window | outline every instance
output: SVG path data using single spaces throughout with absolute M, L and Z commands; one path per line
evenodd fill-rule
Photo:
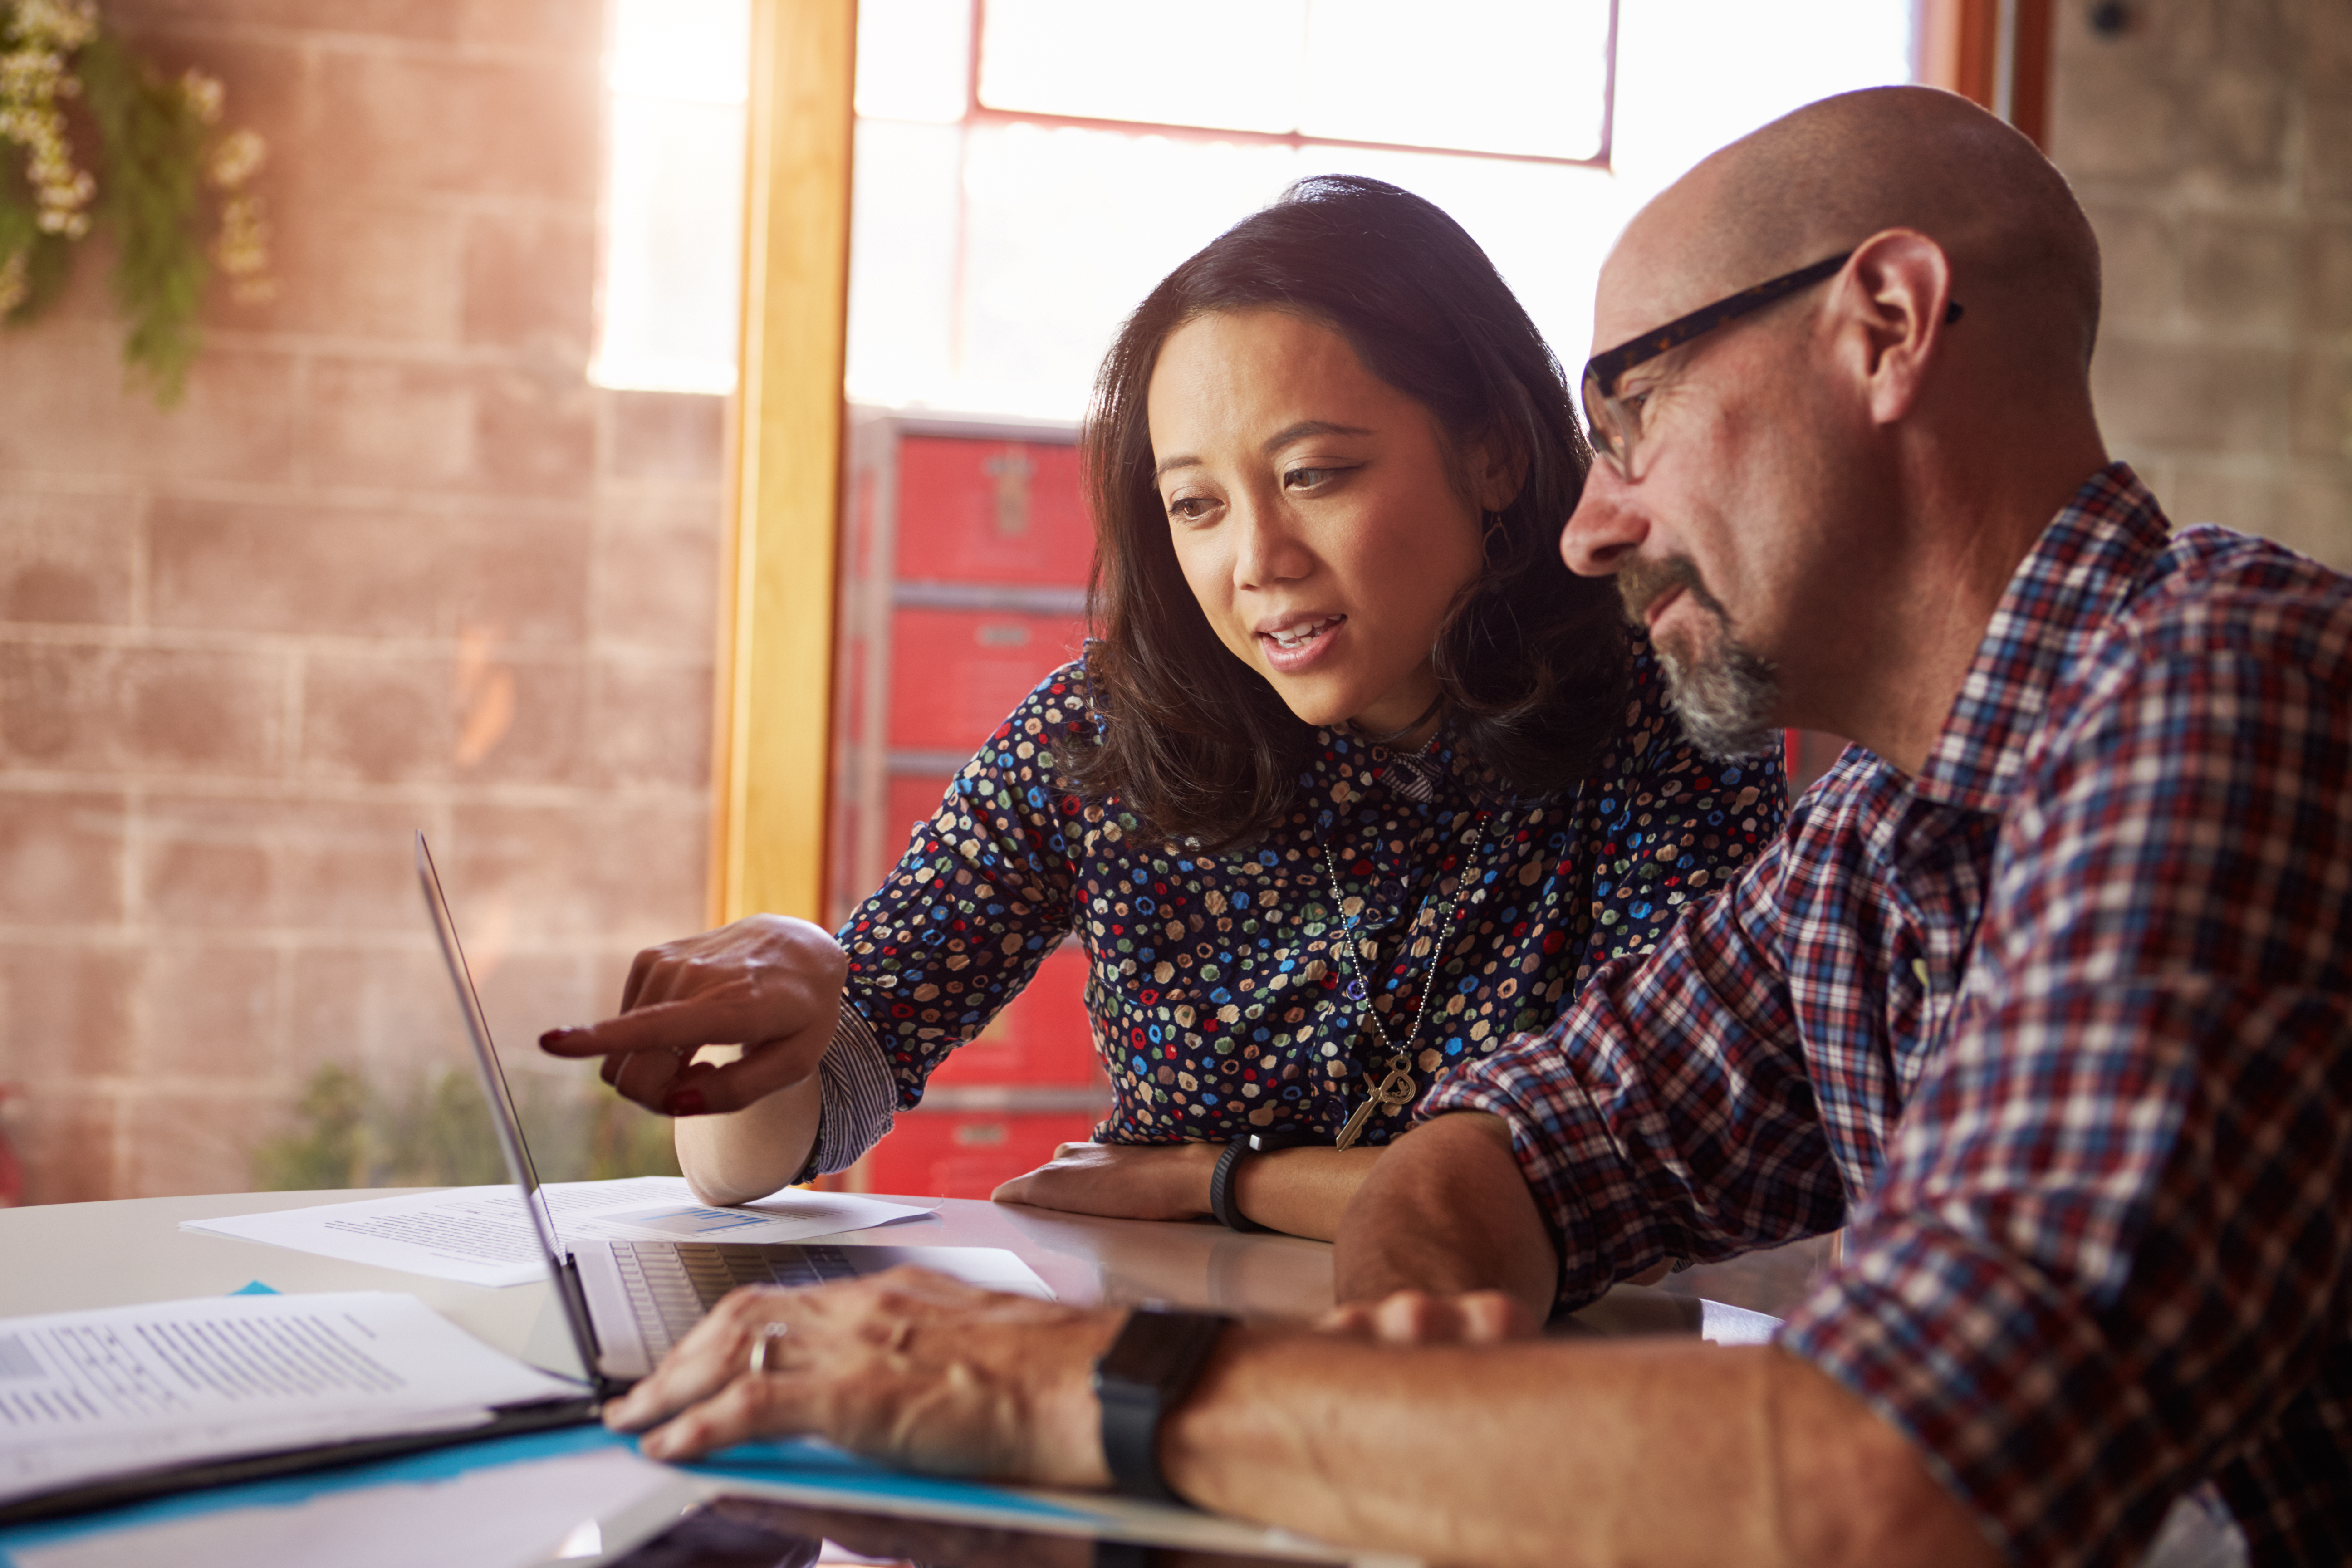
M 751 0 L 611 0 L 605 71 L 607 117 L 597 336 L 589 378 L 607 387 L 726 394 L 736 383 Z
M 974 98 L 983 110 L 1262 132 L 1312 139 L 1593 161 L 1607 155 L 1611 0 L 1457 0 L 1440 7 L 1417 0 L 1185 0 L 1184 4 L 1101 5 L 1096 0 L 987 0 Z
M 898 406 L 1066 419 L 1075 417 L 1117 325 L 1160 277 L 1206 241 L 1307 174 L 1349 171 L 1389 180 L 1438 202 L 1482 242 L 1565 363 L 1585 355 L 1593 282 L 1608 245 L 1632 212 L 1708 151 L 1797 105 L 1836 90 L 1914 78 L 1911 0 L 1462 0 L 1442 7 L 1395 0 L 863 0 L 847 385 L 853 399 Z

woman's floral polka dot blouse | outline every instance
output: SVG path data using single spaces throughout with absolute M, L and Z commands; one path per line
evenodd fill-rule
M 1116 802 L 1087 803 L 1061 788 L 1052 755 L 1095 734 L 1081 659 L 1044 679 L 964 769 L 888 878 L 839 933 L 851 961 L 846 997 L 886 1062 L 898 1108 L 912 1107 L 946 1053 L 978 1034 L 1067 933 L 1091 959 L 1086 1002 L 1116 1104 L 1096 1137 L 1122 1143 L 1224 1139 L 1257 1128 L 1334 1136 L 1390 1058 L 1366 1012 L 1405 1047 L 1441 931 L 1452 927 L 1409 1058 L 1419 1094 L 1444 1070 L 1481 1058 L 1511 1035 L 1545 1026 L 1601 963 L 1650 949 L 1681 913 L 1744 867 L 1781 825 L 1786 786 L 1779 759 L 1713 763 L 1688 747 L 1664 701 L 1662 673 L 1645 647 L 1637 661 L 1622 730 L 1593 775 L 1565 796 L 1512 801 L 1441 731 L 1426 754 L 1401 758 L 1345 733 L 1319 730 L 1294 811 L 1256 847 L 1214 856 L 1150 838 Z M 887 1106 L 847 1127 L 829 1102 L 824 1165 L 838 1169 L 887 1128 Z M 1409 1105 L 1374 1114 L 1361 1137 L 1381 1144 L 1410 1123 Z M 1359 942 L 1352 969 L 1339 944 Z

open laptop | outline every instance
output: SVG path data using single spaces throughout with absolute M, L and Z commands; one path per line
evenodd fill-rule
M 415 840 L 417 873 L 465 1022 L 500 1146 L 546 1258 L 559 1302 L 588 1377 L 600 1397 L 614 1396 L 650 1372 L 668 1349 L 728 1291 L 742 1284 L 803 1285 L 873 1273 L 908 1262 L 986 1288 L 1044 1297 L 1052 1294 L 1032 1269 L 1009 1249 L 984 1247 L 803 1244 L 760 1245 L 658 1241 L 564 1240 L 541 1188 L 424 834 Z

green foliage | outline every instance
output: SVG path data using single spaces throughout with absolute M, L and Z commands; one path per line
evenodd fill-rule
M 264 1144 L 254 1155 L 254 1184 L 257 1190 L 307 1191 L 366 1185 L 365 1091 L 361 1079 L 344 1068 L 329 1064 L 313 1075 L 298 1109 L 304 1131 Z
M 70 273 L 71 243 L 65 236 L 42 232 L 37 226 L 36 203 L 21 170 L 10 160 L 0 159 L 0 266 L 21 252 L 26 253 L 25 291 L 11 309 L 0 313 L 0 321 L 12 325 L 28 321 L 50 307 L 61 294 Z
M 488 1110 L 471 1075 L 442 1069 L 410 1085 L 404 1094 L 373 1088 L 349 1068 L 330 1063 L 314 1073 L 298 1107 L 298 1130 L 259 1146 L 252 1162 L 256 1190 L 490 1184 L 508 1179 Z M 560 1181 L 678 1173 L 667 1121 L 593 1087 L 579 1088 L 534 1075 L 516 1080 L 518 1105 L 543 1181 Z
M 84 97 L 106 153 L 100 168 L 99 216 L 115 230 L 119 250 L 110 285 L 128 324 L 123 357 L 134 374 L 144 374 L 159 405 L 172 407 L 184 394 L 186 373 L 201 344 L 195 319 L 211 269 L 200 236 L 202 166 L 208 131 L 181 83 L 162 79 L 131 56 L 111 33 L 101 29 L 77 57 Z
M 679 1174 L 671 1121 L 653 1114 L 615 1095 L 599 1095 L 594 1101 L 586 1141 L 586 1162 L 582 1179 L 603 1180 L 646 1174 Z
M 110 288 L 126 327 L 123 353 L 127 374 L 166 409 L 178 404 L 201 342 L 197 316 L 214 272 L 226 271 L 239 300 L 267 298 L 267 225 L 248 181 L 266 155 L 261 139 L 249 130 L 218 134 L 222 84 L 193 69 L 172 79 L 137 57 L 79 0 L 0 0 L 0 322 L 26 325 L 55 304 L 66 287 L 78 244 L 94 219 L 114 236 L 116 258 Z

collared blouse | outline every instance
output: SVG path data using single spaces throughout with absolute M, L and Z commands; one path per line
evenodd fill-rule
M 1634 659 L 1622 725 L 1587 779 L 1562 795 L 1515 799 L 1442 728 L 1424 752 L 1399 754 L 1343 732 L 1318 728 L 1292 811 L 1255 847 L 1216 854 L 1152 837 L 1118 800 L 1085 801 L 1064 786 L 1054 756 L 1092 741 L 1103 721 L 1089 703 L 1083 658 L 1042 680 L 961 772 L 887 879 L 838 932 L 849 961 L 844 1024 L 825 1058 L 817 1169 L 843 1169 L 921 1098 L 928 1076 L 953 1048 L 978 1035 L 1066 936 L 1089 957 L 1086 1006 L 1116 1102 L 1097 1140 L 1134 1143 L 1224 1139 L 1256 1129 L 1332 1137 L 1396 1065 L 1411 1079 L 1363 1124 L 1361 1141 L 1381 1145 L 1410 1125 L 1412 1107 L 1446 1070 L 1550 1023 L 1594 969 L 1612 957 L 1648 951 L 1692 902 L 1706 898 L 1779 833 L 1787 797 L 1780 758 L 1712 762 L 1689 746 L 1665 704 L 1663 674 L 1645 644 Z

